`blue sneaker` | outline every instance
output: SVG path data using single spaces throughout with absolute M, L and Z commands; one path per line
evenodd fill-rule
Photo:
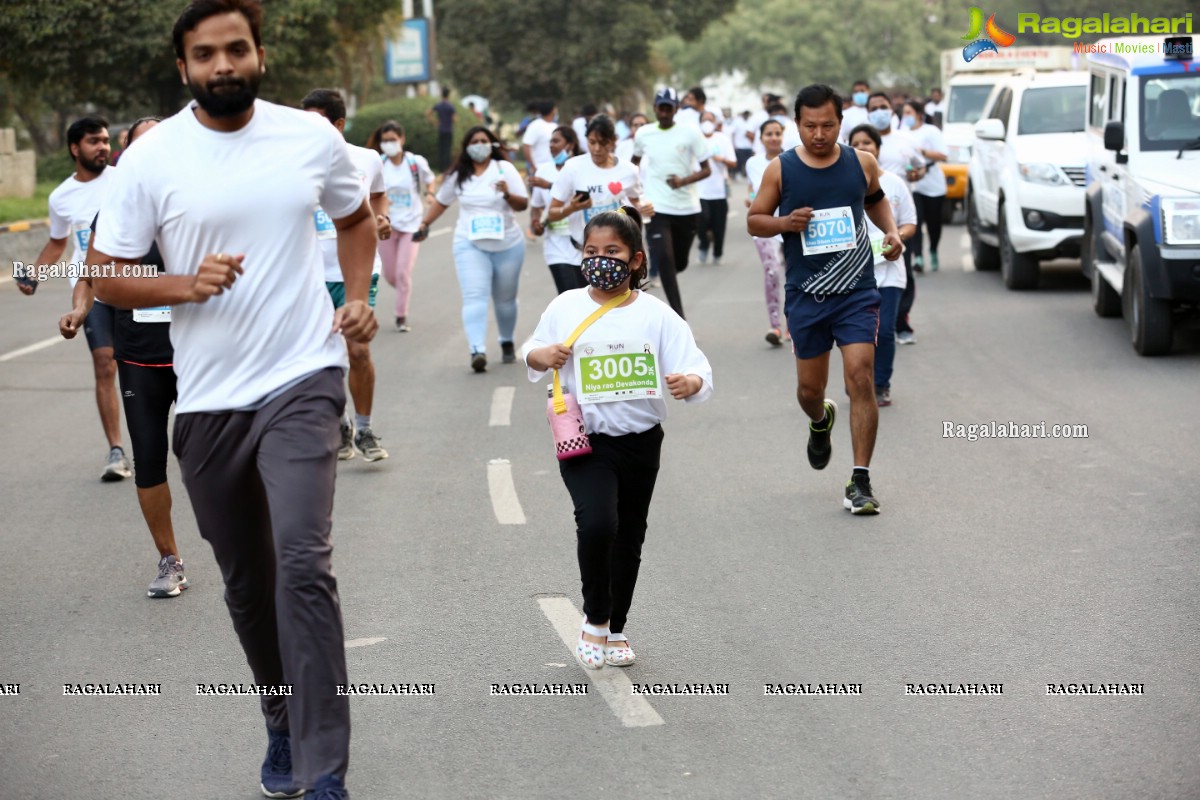
M 268 749 L 261 768 L 261 782 L 260 786 L 263 796 L 270 798 L 297 798 L 305 794 L 304 790 L 296 786 L 292 777 L 292 762 L 289 733 L 274 731 L 268 728 Z
M 310 790 L 306 796 L 306 800 L 349 800 L 350 796 L 341 778 L 335 775 L 327 775 L 318 780 L 314 789 Z

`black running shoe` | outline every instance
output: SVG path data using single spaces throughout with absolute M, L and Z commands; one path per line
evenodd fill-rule
M 506 364 L 515 363 L 516 359 L 515 347 L 513 342 L 509 341 L 510 342 L 501 342 L 502 354 L 502 363 Z
M 874 496 L 868 475 L 853 475 L 851 479 L 846 486 L 844 502 L 844 507 L 849 510 L 855 515 L 869 515 L 878 514 L 882 508 Z
M 478 352 L 472 353 L 472 355 L 470 364 L 475 373 L 481 373 L 486 371 L 487 360 L 485 354 Z
M 818 429 L 813 421 L 809 423 L 810 433 L 807 448 L 808 459 L 813 469 L 822 470 L 828 465 L 832 452 L 830 436 L 835 421 L 838 408 L 834 401 L 827 398 L 824 402 L 825 416 L 826 420 L 824 426 Z

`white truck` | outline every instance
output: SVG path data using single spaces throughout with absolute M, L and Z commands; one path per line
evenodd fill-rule
M 941 55 L 941 71 L 945 110 L 942 122 L 942 128 L 948 151 L 948 159 L 941 165 L 947 181 L 947 200 L 944 207 L 945 222 L 950 222 L 956 209 L 964 206 L 967 188 L 967 166 L 970 160 L 975 124 L 980 118 L 987 98 L 998 79 L 1019 69 L 1047 71 L 1081 68 L 1079 56 L 1068 46 L 1045 46 L 1025 47 L 1013 46 L 994 52 L 985 52 L 966 63 L 961 48 L 943 51 Z
M 1200 310 L 1200 64 L 1194 59 L 1192 39 L 1142 36 L 1100 40 L 1089 55 L 1088 141 L 1082 269 L 1091 280 L 1094 311 L 1102 317 L 1125 315 L 1134 349 L 1144 357 L 1170 352 L 1176 319 Z

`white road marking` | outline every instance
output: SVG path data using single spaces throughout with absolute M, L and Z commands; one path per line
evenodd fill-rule
M 450 233 L 454 228 L 443 228 L 428 234 L 427 239 L 432 238 Z
M 961 257 L 961 263 L 963 271 L 967 272 L 971 272 L 975 271 L 975 265 L 971 256 L 968 252 Z
M 503 386 L 495 389 L 493 395 L 489 422 L 489 426 L 510 426 L 511 409 L 515 393 L 515 387 Z
M 498 522 L 502 524 L 525 524 L 526 520 L 513 481 L 510 462 L 506 459 L 494 459 L 488 463 L 488 486 L 494 512 Z
M 362 638 L 345 641 L 344 646 L 347 649 L 369 646 L 386 641 L 386 637 L 375 637 L 371 638 Z
M 963 249 L 968 250 L 970 249 L 970 235 L 965 232 L 960 234 L 960 245 Z
M 621 667 L 606 667 L 598 670 L 581 669 L 613 712 L 625 727 L 645 727 L 665 724 L 661 717 L 643 696 L 633 694 L 632 683 Z M 569 599 L 561 597 L 538 598 L 539 605 L 570 652 L 574 654 L 582 616 Z
M 964 232 L 960 236 L 960 246 L 965 250 L 961 258 L 961 265 L 964 272 L 971 272 L 976 271 L 975 265 L 971 253 L 971 242 L 969 234 Z
M 8 361 L 49 347 L 66 340 L 61 336 L 55 336 L 25 347 L 0 355 L 0 362 Z

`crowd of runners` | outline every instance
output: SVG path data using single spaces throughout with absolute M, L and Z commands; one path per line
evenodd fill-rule
M 73 122 L 65 137 L 76 171 L 50 195 L 50 238 L 34 264 L 56 263 L 70 243 L 73 263 L 157 266 L 159 277 L 80 278 L 58 325 L 64 338 L 84 331 L 92 356 L 97 404 L 108 449 L 102 480 L 133 480 L 159 560 L 149 597 L 176 597 L 189 586 L 174 534 L 166 464 L 173 449 L 201 535 L 211 545 L 225 582 L 230 614 L 258 685 L 295 684 L 292 697 L 263 698 L 269 745 L 259 781 L 267 797 L 346 798 L 350 705 L 330 689 L 346 682 L 341 613 L 330 563 L 333 496 L 338 460 L 389 458 L 373 423 L 375 306 L 380 275 L 395 291 L 391 323 L 400 334 L 420 323 L 412 275 L 429 228 L 448 212 L 455 215 L 452 244 L 469 370 L 485 372 L 493 343 L 505 365 L 522 360 L 533 382 L 555 374 L 550 414 L 574 414 L 581 442 L 559 446 L 560 472 L 575 509 L 584 611 L 576 657 L 586 669 L 629 665 L 636 657 L 625 633 L 662 446 L 667 397 L 701 402 L 713 393 L 713 370 L 685 321 L 681 276 L 695 257 L 707 270 L 728 264 L 726 241 L 746 229 L 761 261 L 769 346 L 791 345 L 813 469 L 827 468 L 839 406 L 826 395 L 831 348 L 841 348 L 853 451 L 842 503 L 855 516 L 881 511 L 869 477 L 880 407 L 890 405 L 896 345 L 916 342 L 910 320 L 918 272 L 937 270 L 944 189 L 940 94 L 925 102 L 875 91 L 859 80 L 844 97 L 829 85 L 807 85 L 793 97 L 764 94 L 761 108 L 726 114 L 699 88 L 658 90 L 645 114 L 589 105 L 568 121 L 553 100 L 534 100 L 512 146 L 481 120 L 454 142 L 456 109 L 447 89 L 427 117 L 439 134 L 434 162 L 407 149 L 404 125 L 385 121 L 363 148 L 345 142 L 346 100 L 335 90 L 316 88 L 291 108 L 256 98 L 265 63 L 259 5 L 251 0 L 192 0 L 172 30 L 179 71 L 194 100 L 173 117 L 140 119 L 126 129 L 117 167 L 106 120 L 89 116 Z M 537 240 L 557 294 L 527 339 L 518 340 L 518 289 L 530 239 Z M 627 367 L 645 379 L 636 390 L 617 391 L 595 378 Z M 628 345 L 643 358 L 610 363 L 594 353 L 609 344 Z M 130 462 L 121 439 L 118 379 L 134 459 Z M 487 341 L 489 306 L 499 331 L 498 342 Z

